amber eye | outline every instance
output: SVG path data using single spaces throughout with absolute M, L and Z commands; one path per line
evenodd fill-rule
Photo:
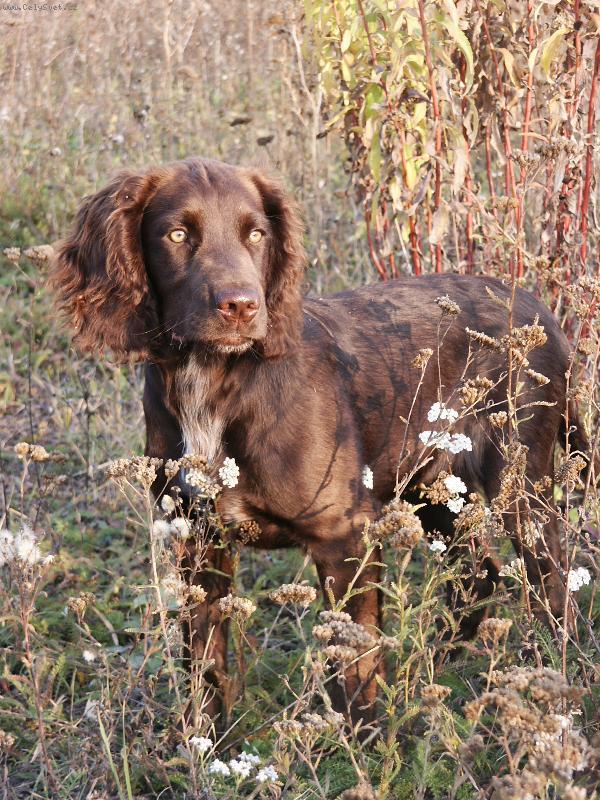
M 185 241 L 188 237 L 186 231 L 182 229 L 175 229 L 168 234 L 169 239 L 175 243 L 181 243 Z
M 250 243 L 255 244 L 259 243 L 263 237 L 263 233 L 259 230 L 255 229 L 250 232 L 248 239 Z

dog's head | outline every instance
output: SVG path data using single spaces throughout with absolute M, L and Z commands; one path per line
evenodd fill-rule
M 222 356 L 242 353 L 254 345 L 268 358 L 283 355 L 298 335 L 301 322 L 300 285 L 304 263 L 301 226 L 294 208 L 279 184 L 256 171 L 241 169 L 211 160 L 191 159 L 141 174 L 123 173 L 101 191 L 83 201 L 72 233 L 61 245 L 51 275 L 61 303 L 75 327 L 82 346 L 96 351 L 107 345 L 117 353 L 151 354 L 169 348 L 200 346 Z

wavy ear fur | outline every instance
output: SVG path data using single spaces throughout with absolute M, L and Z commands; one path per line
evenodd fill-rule
M 303 323 L 301 295 L 301 283 L 305 267 L 305 254 L 302 242 L 303 228 L 295 205 L 288 197 L 279 183 L 258 173 L 251 173 L 251 178 L 261 194 L 265 212 L 271 224 L 273 235 L 270 245 L 269 260 L 266 279 L 266 301 L 269 318 L 267 337 L 263 347 L 264 355 L 269 358 L 280 357 L 293 347 L 300 337 Z
M 52 266 L 50 280 L 58 296 L 59 303 L 76 330 L 76 339 L 83 348 L 97 352 L 108 346 L 118 357 L 133 352 L 144 355 L 149 333 L 158 323 L 155 304 L 148 284 L 141 245 L 140 226 L 144 209 L 156 188 L 157 176 L 122 173 L 98 193 L 85 199 L 79 209 L 73 231 L 62 243 Z

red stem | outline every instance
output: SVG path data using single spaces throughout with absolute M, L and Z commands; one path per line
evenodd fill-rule
M 582 266 L 585 270 L 587 251 L 588 213 L 591 189 L 593 166 L 593 141 L 595 124 L 596 104 L 596 97 L 600 67 L 600 38 L 597 43 L 595 55 L 588 107 L 586 155 L 585 160 L 585 173 L 581 204 L 580 228 L 582 239 L 580 250 L 580 258 Z

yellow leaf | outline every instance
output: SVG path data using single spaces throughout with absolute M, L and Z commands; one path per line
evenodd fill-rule
M 561 44 L 566 34 L 570 32 L 568 27 L 562 26 L 549 37 L 543 44 L 540 59 L 540 66 L 546 78 L 550 79 L 550 68 L 552 62 L 558 53 Z
M 341 45 L 341 52 L 344 53 L 347 51 L 350 46 L 352 40 L 352 36 L 351 32 L 348 28 L 344 33 L 342 38 Z

